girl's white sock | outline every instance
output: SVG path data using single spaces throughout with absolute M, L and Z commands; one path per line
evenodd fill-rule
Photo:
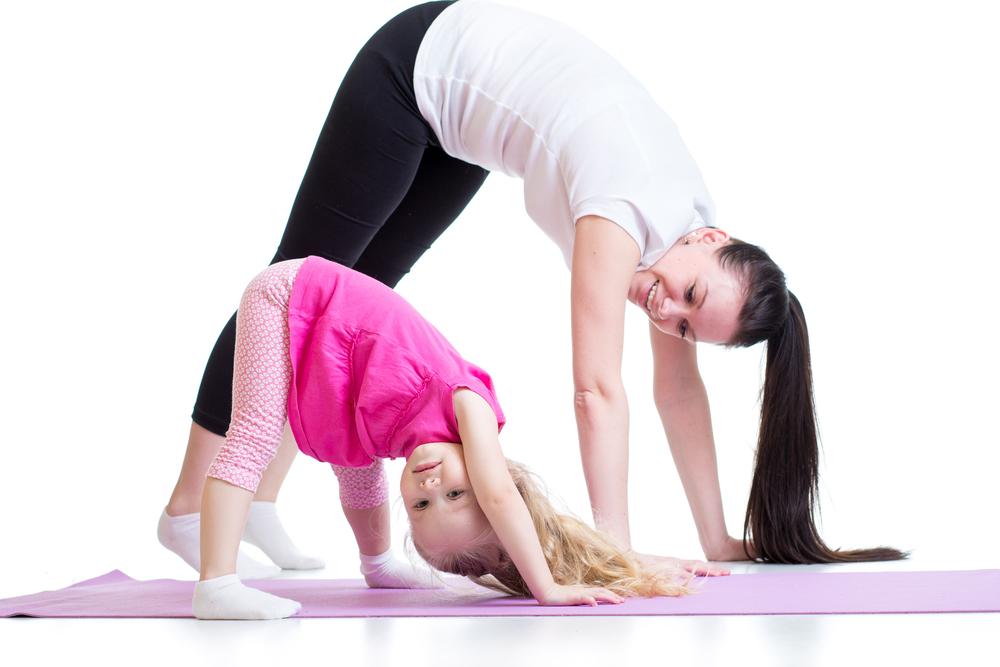
M 372 588 L 443 588 L 442 583 L 429 570 L 415 568 L 411 563 L 397 559 L 393 555 L 391 549 L 382 554 L 375 556 L 360 554 L 361 564 L 361 571 L 368 586 Z
M 169 516 L 164 509 L 159 520 L 157 534 L 159 540 L 162 545 L 179 556 L 195 570 L 200 572 L 200 512 L 175 516 Z M 261 563 L 240 552 L 237 558 L 237 572 L 240 577 L 246 579 L 258 579 L 276 576 L 280 572 L 278 568 Z
M 302 554 L 294 544 L 284 529 L 277 514 L 274 502 L 252 501 L 243 537 L 245 541 L 261 549 L 275 564 L 284 569 L 307 570 L 323 568 L 325 564 L 322 559 Z
M 192 610 L 196 618 L 216 620 L 260 620 L 285 618 L 293 615 L 300 610 L 301 604 L 296 601 L 280 597 L 243 585 L 236 574 L 230 574 L 196 583 L 192 603 Z

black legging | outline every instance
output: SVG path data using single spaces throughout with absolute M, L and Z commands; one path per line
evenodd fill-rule
M 450 157 L 438 146 L 436 137 L 419 112 L 413 88 L 413 73 L 417 51 L 429 24 L 452 2 L 430 2 L 404 11 L 381 28 L 360 51 L 340 85 L 295 200 L 278 250 L 271 263 L 315 254 L 354 268 L 393 288 L 434 241 L 464 209 L 489 173 L 480 167 Z M 224 436 L 230 421 L 236 314 L 222 331 L 209 358 L 191 419 L 208 430 Z

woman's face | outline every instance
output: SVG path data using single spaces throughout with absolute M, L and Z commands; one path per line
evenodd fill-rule
M 453 443 L 426 443 L 415 448 L 407 460 L 400 481 L 400 490 L 415 539 L 429 552 L 456 550 L 479 539 L 483 535 L 491 531 L 491 526 L 478 504 L 466 471 L 461 445 Z
M 729 235 L 720 229 L 702 228 L 680 239 L 651 267 L 636 272 L 629 287 L 628 300 L 643 309 L 655 327 L 665 333 L 691 341 L 724 344 L 733 338 L 738 329 L 738 316 L 744 300 L 742 287 L 736 277 L 721 266 L 715 253 L 721 247 L 729 242 Z

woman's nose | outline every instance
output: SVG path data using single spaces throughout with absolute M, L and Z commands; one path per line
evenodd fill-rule
M 668 297 L 667 296 L 661 304 L 659 311 L 659 319 L 662 320 L 675 319 L 684 317 L 686 308 L 684 305 L 677 302 Z

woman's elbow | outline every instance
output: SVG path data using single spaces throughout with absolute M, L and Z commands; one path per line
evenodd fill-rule
M 574 391 L 574 405 L 577 411 L 588 412 L 616 402 L 625 400 L 625 394 L 623 386 L 619 380 L 617 383 L 605 383 L 577 384 Z

